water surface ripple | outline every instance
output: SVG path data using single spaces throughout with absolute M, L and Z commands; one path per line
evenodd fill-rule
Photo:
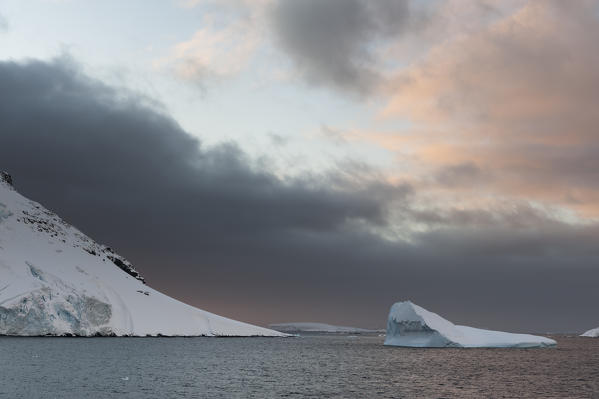
M 416 349 L 384 347 L 382 336 L 307 336 L 289 339 L 267 338 L 18 338 L 0 337 L 0 398 L 181 398 L 474 398 L 599 398 L 599 339 L 559 336 L 553 336 L 559 343 L 555 349 Z

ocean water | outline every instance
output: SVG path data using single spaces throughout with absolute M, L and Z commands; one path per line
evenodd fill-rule
M 599 339 L 562 336 L 553 336 L 559 347 L 551 349 L 417 349 L 384 347 L 382 336 L 307 336 L 295 338 L 0 338 L 0 398 L 84 398 L 403 398 L 599 398 Z

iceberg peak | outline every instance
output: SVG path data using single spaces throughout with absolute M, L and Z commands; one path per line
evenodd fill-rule
M 393 303 L 389 313 L 385 345 L 415 347 L 519 347 L 523 348 L 552 346 L 557 345 L 555 341 L 548 338 L 526 334 L 517 334 L 456 325 L 435 313 L 429 311 L 409 301 Z

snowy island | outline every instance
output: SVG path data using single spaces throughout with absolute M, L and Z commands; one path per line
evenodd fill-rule
M 584 333 L 580 335 L 583 337 L 591 337 L 595 338 L 599 337 L 599 327 L 587 331 Z
M 340 326 L 332 325 L 323 323 L 307 322 L 293 322 L 289 323 L 281 323 L 269 325 L 269 328 L 286 333 L 316 333 L 339 334 L 358 334 L 379 333 L 379 330 L 373 330 L 354 327 Z
M 411 347 L 452 347 L 475 348 L 496 348 L 515 347 L 519 348 L 548 347 L 556 345 L 556 341 L 545 337 L 526 334 L 517 334 L 456 325 L 438 315 L 408 301 L 394 303 L 389 313 L 385 345 Z
M 24 197 L 15 190 L 8 174 L 0 171 L 0 335 L 29 336 L 262 336 L 286 336 L 279 332 L 222 317 L 182 303 L 147 286 L 143 278 L 128 261 L 108 247 L 99 244 L 39 204 Z

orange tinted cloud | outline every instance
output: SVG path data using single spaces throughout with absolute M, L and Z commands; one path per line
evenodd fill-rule
M 388 92 L 389 100 L 381 115 L 387 118 L 406 118 L 414 123 L 417 133 L 403 132 L 396 135 L 373 135 L 366 137 L 393 151 L 411 152 L 425 174 L 432 169 L 471 163 L 497 177 L 492 183 L 496 195 L 560 205 L 579 211 L 588 217 L 599 217 L 599 45 L 599 2 L 588 0 L 569 2 L 541 0 L 528 2 L 512 13 L 475 32 L 463 32 L 434 46 L 423 59 L 397 72 Z

